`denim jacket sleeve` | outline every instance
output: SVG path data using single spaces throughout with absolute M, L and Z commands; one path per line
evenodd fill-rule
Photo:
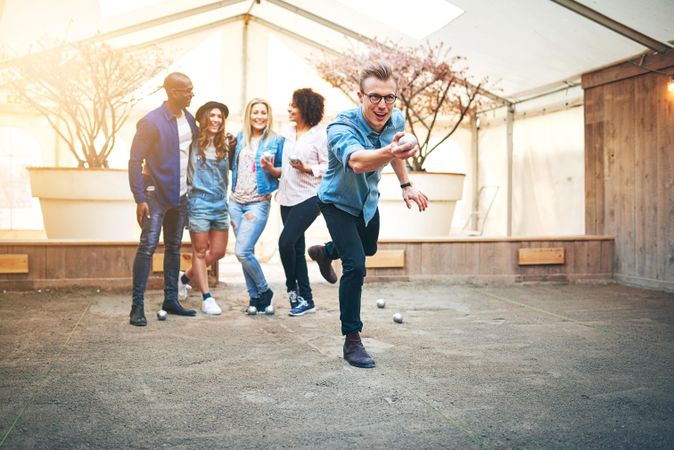
M 158 129 L 151 121 L 144 118 L 139 121 L 137 125 L 137 130 L 132 143 L 128 165 L 128 174 L 130 187 L 136 203 L 141 203 L 146 201 L 145 196 L 145 183 L 142 171 L 142 164 L 148 153 L 151 148 L 157 140 L 158 136 Z
M 354 127 L 345 124 L 337 123 L 329 125 L 327 132 L 328 148 L 342 165 L 346 171 L 352 172 L 349 163 L 350 156 L 355 152 L 367 148 L 372 148 L 364 145 L 362 141 L 368 142 L 367 139 L 361 139 L 360 141 L 354 133 Z

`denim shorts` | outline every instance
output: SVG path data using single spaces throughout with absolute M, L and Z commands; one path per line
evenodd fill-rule
M 188 230 L 192 232 L 207 232 L 211 230 L 228 230 L 229 226 L 229 214 L 226 201 L 213 202 L 200 198 L 189 198 L 188 213 Z

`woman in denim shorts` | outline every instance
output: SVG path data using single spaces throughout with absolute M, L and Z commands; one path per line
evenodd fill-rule
M 191 149 L 187 174 L 189 187 L 188 196 L 188 229 L 190 233 L 193 252 L 192 267 L 179 277 L 179 295 L 186 298 L 190 280 L 201 290 L 203 297 L 201 309 L 205 314 L 220 315 L 222 310 L 211 295 L 208 283 L 207 267 L 218 262 L 224 256 L 228 240 L 229 217 L 227 199 L 229 160 L 228 154 L 231 135 L 225 133 L 225 121 L 228 115 L 228 107 L 220 102 L 209 101 L 198 109 L 195 117 L 199 125 L 199 134 Z

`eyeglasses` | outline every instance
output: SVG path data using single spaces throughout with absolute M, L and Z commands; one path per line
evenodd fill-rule
M 383 96 L 380 95 L 375 93 L 368 94 L 361 91 L 361 93 L 367 97 L 372 104 L 378 105 L 381 101 L 383 99 L 386 104 L 391 104 L 395 102 L 397 98 L 398 97 L 394 94 L 390 94 Z
M 179 92 L 187 94 L 194 94 L 193 90 L 192 88 L 188 89 L 178 89 L 176 88 L 172 91 Z

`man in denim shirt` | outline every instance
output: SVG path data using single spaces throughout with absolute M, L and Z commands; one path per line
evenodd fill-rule
M 343 351 L 345 360 L 355 367 L 370 368 L 376 364 L 363 347 L 360 337 L 363 325 L 360 319 L 360 309 L 363 280 L 365 276 L 365 257 L 376 254 L 379 229 L 379 215 L 377 206 L 379 197 L 378 185 L 383 167 L 390 162 L 401 184 L 403 198 L 409 209 L 414 201 L 422 212 L 428 205 L 427 197 L 410 184 L 405 165 L 406 159 L 415 155 L 419 149 L 417 145 L 407 144 L 399 145 L 398 140 L 403 136 L 404 120 L 401 112 L 394 108 L 398 83 L 388 65 L 376 63 L 365 68 L 361 73 L 359 98 L 360 107 L 340 113 L 327 129 L 329 150 L 328 167 L 318 191 L 319 204 L 333 242 L 309 248 L 309 256 L 318 262 L 321 273 L 329 282 L 335 283 L 337 279 L 331 265 L 332 260 L 341 258 L 343 271 L 339 288 L 341 331 L 346 336 Z
M 152 256 L 157 246 L 160 233 L 163 227 L 165 248 L 164 259 L 164 300 L 162 308 L 169 313 L 190 316 L 196 315 L 196 310 L 185 309 L 177 302 L 181 239 L 187 216 L 187 170 L 190 144 L 197 131 L 194 118 L 186 109 L 194 96 L 192 82 L 185 74 L 174 72 L 165 77 L 164 86 L 168 99 L 160 107 L 150 112 L 138 122 L 130 153 L 128 168 L 130 187 L 137 205 L 137 220 L 142 230 L 133 266 L 133 285 L 130 324 L 137 326 L 145 326 L 147 322 L 144 312 L 144 295 L 151 266 Z

